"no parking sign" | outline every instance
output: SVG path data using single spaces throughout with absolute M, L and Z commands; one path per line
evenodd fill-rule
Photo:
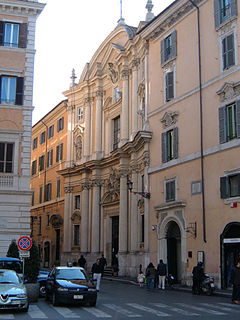
M 27 251 L 31 249 L 32 245 L 32 241 L 30 237 L 26 236 L 23 236 L 19 238 L 18 243 L 18 248 L 23 251 Z

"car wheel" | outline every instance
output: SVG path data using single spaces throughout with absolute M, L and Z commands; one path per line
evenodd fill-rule
M 53 293 L 52 296 L 52 302 L 53 306 L 57 306 L 58 304 L 58 300 L 56 296 L 56 293 Z
M 45 297 L 46 295 L 46 289 L 45 285 L 40 283 L 39 294 L 40 297 Z

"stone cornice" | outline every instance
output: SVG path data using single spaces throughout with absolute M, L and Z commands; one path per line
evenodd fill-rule
M 163 211 L 175 208 L 179 208 L 187 206 L 186 205 L 186 201 L 184 200 L 176 200 L 178 201 L 166 202 L 160 203 L 159 205 L 155 206 L 154 207 L 155 210 L 159 211 Z
M 42 11 L 46 4 L 33 1 L 23 1 L 17 0 L 13 1 L 9 0 L 3 0 L 5 1 L 0 1 L 0 12 L 2 13 L 14 15 L 31 16 L 38 16 Z
M 148 25 L 141 33 L 141 34 L 143 38 L 153 40 L 153 41 L 159 37 L 165 32 L 178 22 L 192 10 L 195 10 L 194 6 L 191 4 L 189 0 L 179 0 L 161 13 L 155 18 L 153 22 Z M 195 4 L 198 5 L 201 3 L 207 1 L 205 0 L 195 0 Z

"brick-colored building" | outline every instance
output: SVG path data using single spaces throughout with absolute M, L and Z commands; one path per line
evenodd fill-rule
M 41 266 L 48 268 L 54 263 L 61 263 L 61 256 L 63 240 L 64 199 L 64 182 L 62 177 L 58 174 L 58 170 L 62 170 L 65 166 L 67 147 L 67 108 L 66 101 L 62 101 L 32 127 L 31 174 L 31 189 L 33 193 L 32 199 L 31 216 L 31 224 L 32 236 L 38 246 L 41 259 Z
M 37 18 L 45 6 L 36 0 L 31 1 L 17 0 L 5 0 L 0 2 L 0 256 L 5 256 L 12 238 L 17 240 L 20 236 L 26 235 L 30 235 L 30 201 L 31 197 L 30 184 L 31 135 L 33 104 L 32 106 L 33 77 L 35 48 L 34 44 L 35 36 L 35 27 Z

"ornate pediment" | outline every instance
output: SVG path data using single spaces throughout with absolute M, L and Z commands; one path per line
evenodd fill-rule
M 120 195 L 118 191 L 113 191 L 105 193 L 102 199 L 102 203 L 103 207 L 104 205 L 108 205 L 113 203 L 121 201 L 120 200 Z
M 221 103 L 222 102 L 226 102 L 231 100 L 235 98 L 240 96 L 240 81 L 235 83 L 233 82 L 225 82 L 221 89 L 217 91 L 218 96 L 219 95 Z
M 84 131 L 84 127 L 80 125 L 76 125 L 76 127 L 74 129 L 73 133 L 75 137 L 82 135 Z
M 171 111 L 167 111 L 163 116 L 161 120 L 161 121 L 163 124 L 163 128 L 166 128 L 172 125 L 176 124 L 178 115 L 179 113 L 177 111 L 173 112 Z

